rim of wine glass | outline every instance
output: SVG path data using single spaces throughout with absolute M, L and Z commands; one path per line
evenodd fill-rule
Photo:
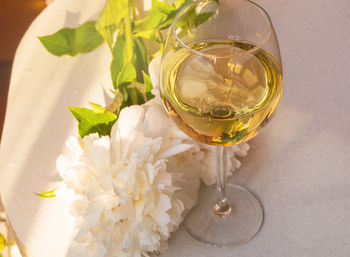
M 258 4 L 250 0 L 244 0 L 256 6 L 257 7 L 264 13 L 267 18 L 269 25 L 270 29 L 265 38 L 261 42 L 251 49 L 243 53 L 233 55 L 219 56 L 215 56 L 215 58 L 230 58 L 247 55 L 260 49 L 269 39 L 273 31 L 273 25 L 270 17 L 266 10 Z M 194 53 L 208 58 L 213 58 L 213 55 L 200 52 L 190 47 L 181 40 L 176 32 L 176 25 L 178 21 L 179 17 L 184 11 L 185 10 L 191 6 L 199 3 L 203 1 L 200 0 L 196 0 L 192 2 L 183 7 L 177 14 L 172 25 L 172 32 L 175 36 L 176 40 L 181 46 Z

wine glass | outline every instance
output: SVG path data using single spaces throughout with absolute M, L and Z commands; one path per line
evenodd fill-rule
M 263 221 L 263 209 L 258 199 L 245 189 L 239 186 L 225 183 L 226 175 L 226 152 L 227 146 L 240 143 L 250 139 L 269 121 L 279 105 L 283 90 L 281 61 L 278 43 L 272 23 L 266 11 L 256 3 L 248 0 L 210 0 L 206 1 L 195 1 L 186 6 L 178 13 L 170 30 L 164 49 L 161 65 L 161 93 L 164 104 L 169 116 L 174 120 L 178 127 L 191 137 L 203 143 L 216 146 L 217 185 L 210 189 L 205 201 L 200 201 L 185 218 L 184 225 L 189 234 L 200 241 L 219 247 L 235 246 L 246 242 L 256 235 L 261 228 Z

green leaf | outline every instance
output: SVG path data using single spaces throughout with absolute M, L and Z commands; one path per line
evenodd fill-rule
M 123 68 L 122 70 L 119 74 L 117 80 L 117 87 L 119 87 L 124 84 L 126 83 L 130 83 L 136 80 L 136 76 L 137 76 L 135 67 L 133 64 L 129 63 L 125 63 Z
M 131 1 L 135 1 L 134 0 L 130 0 L 128 5 L 128 13 L 125 17 L 124 22 L 124 28 L 125 40 L 125 44 L 124 61 L 128 62 L 132 62 L 132 61 L 134 54 L 134 44 L 132 35 L 133 31 L 133 25 L 131 17 L 131 11 L 129 8 L 131 8 Z
M 96 23 L 96 29 L 102 36 L 111 49 L 113 45 L 113 36 L 115 32 L 118 28 L 122 19 L 127 15 L 128 9 L 128 0 L 107 0 L 107 1 Z
M 192 2 L 192 0 L 178 0 L 174 2 L 174 5 L 177 10 L 180 10 L 181 9 L 186 5 Z
M 1 251 L 5 248 L 6 244 L 6 240 L 3 234 L 0 233 L 0 251 Z
M 149 100 L 155 97 L 151 92 L 151 91 L 153 88 L 153 86 L 149 75 L 144 72 L 143 73 L 144 80 L 145 86 L 145 93 L 147 100 Z
M 196 6 L 192 5 L 182 16 L 181 15 L 177 22 L 178 27 L 183 28 L 185 28 L 187 32 L 190 28 L 194 27 L 194 23 L 196 14 L 195 9 Z
M 136 80 L 139 82 L 143 82 L 144 81 L 143 76 L 143 71 L 148 73 L 148 60 L 149 60 L 146 48 L 141 38 L 135 37 L 134 40 L 135 41 L 134 48 L 134 62 L 136 70 L 137 76 Z
M 60 30 L 53 34 L 46 36 L 38 37 L 41 42 L 48 51 L 53 54 L 57 56 L 67 55 L 74 56 L 80 53 L 86 53 L 90 52 L 103 43 L 103 39 L 100 34 L 96 31 L 95 26 L 95 21 L 88 21 L 83 24 L 77 28 L 74 29 L 70 28 L 64 28 Z
M 96 113 L 103 113 L 105 112 L 105 108 L 100 105 L 90 102 L 89 103 Z
M 134 83 L 127 87 L 128 97 L 128 105 L 140 105 L 144 103 L 145 103 L 144 95 L 143 95 L 141 91 L 138 87 L 134 86 L 136 84 Z
M 58 189 L 54 189 L 43 193 L 35 193 L 36 195 L 44 198 L 49 198 L 56 197 L 55 191 Z
M 135 22 L 135 36 L 136 36 L 151 40 L 160 43 L 162 40 L 162 36 L 160 30 L 166 29 L 171 26 L 177 13 L 181 9 L 186 5 L 192 1 L 190 0 L 177 0 L 172 6 L 164 1 L 152 0 L 152 7 L 148 15 L 145 19 Z
M 168 22 L 170 26 L 171 22 L 171 18 L 175 17 L 177 10 L 174 6 L 164 1 L 154 0 L 152 0 L 152 6 L 150 11 L 147 17 L 144 19 L 140 21 L 136 21 L 135 23 L 136 27 L 135 26 L 135 31 L 148 31 L 154 29 L 159 28 L 162 26 L 168 26 Z
M 111 72 L 112 81 L 114 88 L 117 88 L 117 80 L 118 76 L 122 70 L 124 65 L 124 55 L 123 55 L 125 43 L 125 39 L 123 34 L 119 31 L 116 42 L 113 49 L 112 54 L 113 55 L 111 64 L 110 68 Z
M 122 98 L 122 103 L 121 103 L 119 111 L 125 107 L 133 105 L 140 105 L 144 103 L 145 103 L 146 99 L 145 88 L 145 84 L 137 82 L 133 81 L 135 82 L 133 82 L 129 84 L 122 84 L 120 87 L 120 91 Z
M 194 21 L 195 27 L 196 27 L 205 22 L 216 12 L 205 12 L 207 13 L 202 13 L 196 16 L 195 19 L 195 23 Z
M 104 136 L 109 135 L 112 127 L 117 119 L 117 115 L 111 112 L 100 113 L 86 108 L 72 107 L 68 107 L 73 115 L 78 121 L 79 134 L 81 138 L 83 138 L 88 135 L 92 133 L 98 133 L 99 136 Z
M 134 36 L 144 38 L 152 41 L 159 42 L 159 32 L 160 34 L 159 30 L 155 29 L 150 29 L 152 30 L 147 30 L 141 31 L 134 33 Z
M 207 21 L 216 12 L 205 12 L 197 14 L 196 11 L 196 7 L 195 5 L 190 7 L 186 13 L 179 19 L 177 23 L 179 27 L 183 29 L 178 35 L 181 37 L 185 35 L 192 29 L 197 27 Z

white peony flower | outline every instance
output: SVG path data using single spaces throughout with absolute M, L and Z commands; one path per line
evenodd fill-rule
M 78 242 L 84 246 L 86 256 L 141 256 L 147 252 L 159 251 L 163 243 L 170 237 L 170 233 L 176 229 L 182 220 L 182 215 L 185 209 L 182 201 L 174 196 L 179 187 L 174 184 L 182 184 L 177 180 L 182 179 L 178 172 L 170 173 L 167 168 L 167 161 L 193 147 L 191 140 L 175 128 L 159 105 L 150 103 L 142 106 L 134 106 L 123 109 L 117 122 L 113 128 L 110 137 L 105 136 L 100 138 L 95 134 L 87 136 L 82 140 L 70 138 L 67 143 L 68 147 L 76 154 L 71 160 L 64 156 L 58 157 L 57 168 L 64 182 L 64 190 L 60 189 L 56 195 L 61 196 L 62 192 L 74 191 L 75 197 L 70 213 L 77 218 L 77 226 L 78 230 L 75 246 Z

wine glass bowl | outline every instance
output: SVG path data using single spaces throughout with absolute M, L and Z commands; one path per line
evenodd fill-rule
M 232 185 L 225 187 L 225 155 L 226 146 L 243 142 L 252 138 L 271 118 L 278 106 L 282 95 L 282 67 L 277 38 L 268 14 L 258 5 L 248 0 L 211 0 L 207 1 L 194 1 L 178 13 L 172 26 L 166 42 L 162 59 L 160 84 L 162 99 L 169 115 L 176 123 L 178 127 L 191 137 L 204 143 L 217 146 L 217 183 L 216 190 L 204 204 L 200 202 L 188 215 L 185 221 L 186 230 L 198 240 L 217 246 L 227 246 L 238 245 L 251 239 L 261 227 L 263 219 L 262 208 L 259 201 L 250 193 L 241 187 Z M 229 197 L 225 198 L 228 189 Z

